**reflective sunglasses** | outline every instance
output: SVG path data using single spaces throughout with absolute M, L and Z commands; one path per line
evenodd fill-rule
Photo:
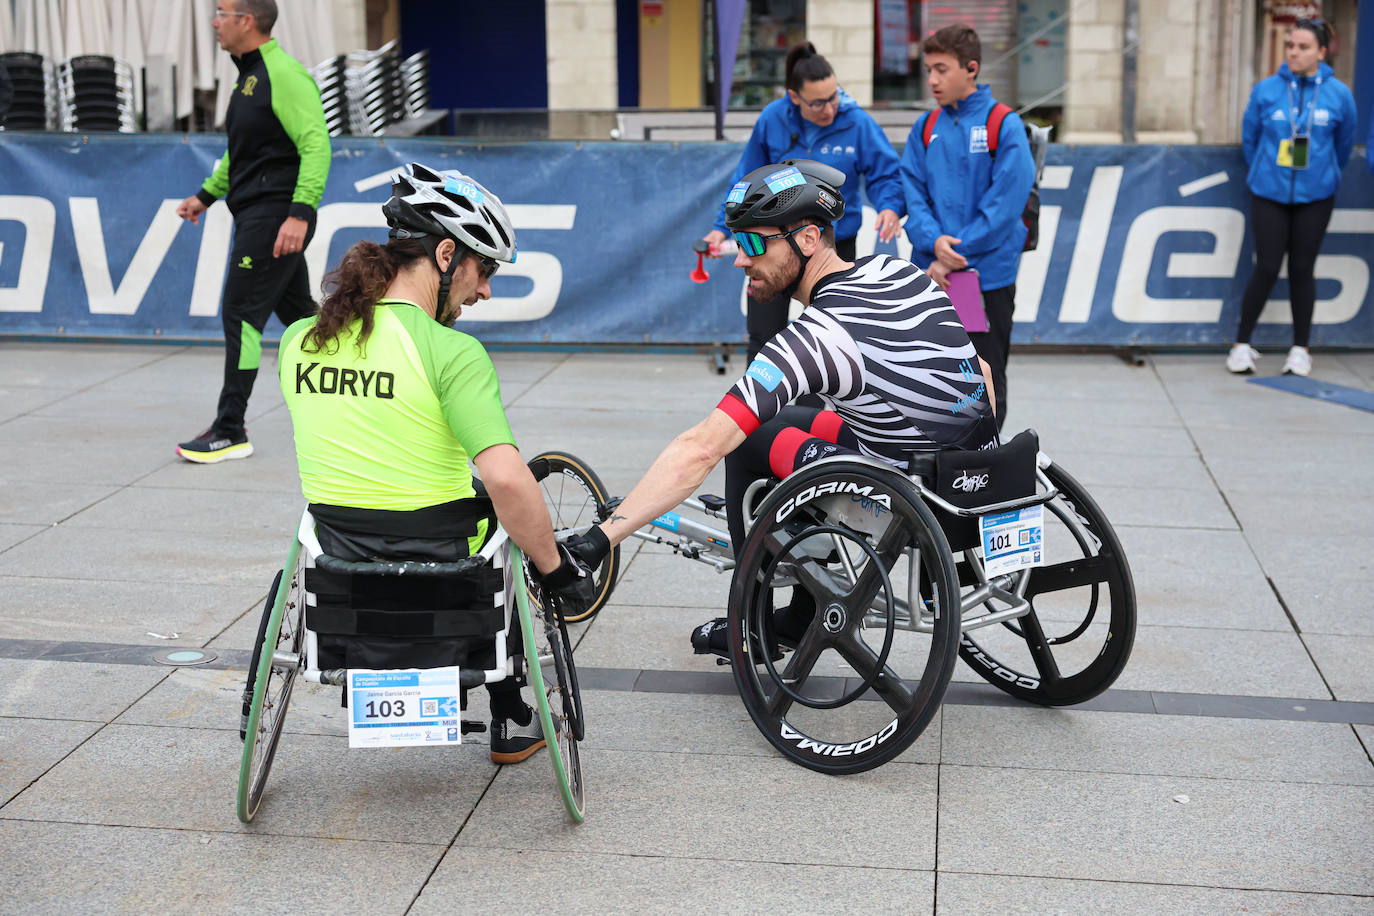
M 733 237 L 742 252 L 746 255 L 752 257 L 760 256 L 765 252 L 768 241 L 787 238 L 806 228 L 810 224 L 805 224 L 792 230 L 766 236 L 756 232 L 742 231 L 736 231 L 732 232 Z
M 493 259 L 485 257 L 478 257 L 479 273 L 482 280 L 489 280 L 497 271 L 500 263 Z

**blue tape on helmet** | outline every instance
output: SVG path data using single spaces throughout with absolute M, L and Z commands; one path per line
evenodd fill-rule
M 765 181 L 770 191 L 776 194 L 789 187 L 802 186 L 806 183 L 805 177 L 793 166 L 768 175 Z

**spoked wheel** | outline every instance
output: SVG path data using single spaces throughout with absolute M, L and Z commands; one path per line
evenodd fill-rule
M 240 733 L 245 735 L 237 798 L 238 818 L 247 824 L 257 813 L 279 741 L 293 685 L 301 664 L 304 602 L 302 588 L 302 571 L 297 568 L 300 546 L 294 538 L 284 569 L 288 575 L 280 573 L 267 600 L 266 624 L 254 653 L 255 670 L 248 675 L 253 692 Z
M 540 723 L 566 810 L 575 822 L 582 822 L 585 811 L 585 800 L 578 745 L 584 734 L 581 701 L 572 654 L 566 631 L 551 603 L 542 601 L 537 589 L 528 582 L 524 570 L 524 559 L 516 547 L 511 547 L 511 566 L 529 681 L 534 694 Z
M 1131 573 L 1123 549 L 1105 515 L 1079 483 L 1053 463 L 1044 471 L 1060 494 L 1044 506 L 1044 542 L 1046 565 L 995 579 L 992 585 L 1027 597 L 1032 607 L 1024 616 L 984 627 L 963 631 L 959 654 L 981 677 L 1015 697 L 1045 705 L 1070 705 L 1086 701 L 1107 689 L 1122 672 L 1132 649 L 1136 620 L 1135 595 Z M 966 622 L 1009 605 L 994 598 L 979 600 L 989 590 L 979 550 L 965 551 L 960 567 L 965 588 L 963 616 Z
M 560 540 L 574 533 L 583 532 L 602 519 L 601 512 L 610 497 L 600 478 L 581 460 L 565 452 L 542 452 L 530 461 L 530 467 L 539 483 L 555 530 L 555 537 Z M 595 572 L 595 596 L 584 612 L 566 618 L 566 622 L 577 622 L 589 619 L 603 607 L 610 597 L 620 568 L 620 546 L 616 545 Z
M 856 461 L 820 462 L 787 478 L 763 501 L 732 581 L 729 641 L 734 681 L 751 718 L 774 747 L 794 761 L 813 770 L 834 774 L 862 772 L 892 760 L 916 740 L 939 707 L 955 663 L 959 629 L 957 581 L 947 542 L 933 515 L 901 474 Z M 777 662 L 761 648 L 776 644 L 771 608 L 798 604 L 813 601 L 816 613 L 790 655 Z

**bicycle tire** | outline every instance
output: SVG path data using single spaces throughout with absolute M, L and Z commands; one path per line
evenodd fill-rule
M 249 823 L 257 813 L 279 743 L 294 681 L 299 671 L 304 609 L 302 571 L 298 567 L 301 543 L 294 537 L 283 569 L 293 571 L 289 581 L 283 574 L 281 583 L 272 596 L 272 611 L 257 653 L 259 657 L 254 683 L 253 696 L 244 730 L 253 740 L 244 739 L 237 793 L 237 815 L 242 822 Z M 277 665 L 274 656 L 284 637 L 289 642 L 289 650 L 297 655 L 296 665 Z M 264 727 L 261 722 L 265 712 L 270 713 L 268 724 Z
M 566 452 L 546 451 L 535 456 L 530 463 L 544 496 L 557 537 L 562 538 L 573 531 L 601 520 L 601 512 L 610 497 L 601 479 L 584 461 Z M 597 568 L 594 580 L 595 596 L 586 609 L 577 614 L 563 617 L 567 623 L 574 623 L 589 620 L 604 607 L 613 591 L 620 569 L 621 547 L 617 544 Z M 569 478 L 581 492 L 568 493 L 566 487 Z M 560 484 L 557 488 L 550 485 L 556 474 Z
M 278 570 L 264 601 L 250 662 L 247 672 L 245 688 L 242 697 L 240 728 L 240 741 L 246 740 L 247 725 L 252 706 L 253 696 L 262 649 L 275 602 L 275 596 L 280 585 L 283 574 L 283 570 Z
M 1044 471 L 1060 495 L 1046 504 L 1046 551 L 1050 559 L 1051 516 L 1058 520 L 1084 555 L 1014 574 L 1027 577 L 1026 592 L 1033 608 L 1023 617 L 992 627 L 962 633 L 959 654 L 974 671 L 994 686 L 1019 699 L 1047 706 L 1075 705 L 1101 694 L 1118 678 L 1130 656 L 1136 628 L 1136 598 L 1131 571 L 1121 544 L 1104 513 L 1079 482 L 1053 462 Z M 1035 598 L 1086 588 L 1088 604 L 1080 620 L 1057 604 L 1042 617 Z M 1109 606 L 1104 633 L 1097 618 L 1104 593 Z M 1082 669 L 1066 677 L 1063 673 L 1075 659 L 1085 659 Z M 1055 652 L 1054 646 L 1069 646 L 1090 633 L 1088 642 Z M 969 564 L 981 562 L 970 552 L 964 561 Z
M 582 822 L 585 815 L 585 795 L 575 723 L 569 715 L 570 701 L 580 707 L 580 698 L 573 695 L 575 687 L 564 680 L 565 666 L 557 660 L 564 648 L 562 640 L 552 635 L 549 617 L 553 612 L 543 604 L 538 604 L 539 620 L 536 624 L 530 585 L 526 576 L 524 557 L 515 545 L 511 544 L 509 557 L 528 677 L 553 770 L 566 811 L 575 822 Z M 555 677 L 551 685 L 544 676 L 545 667 L 551 668 Z M 550 701 L 557 697 L 560 707 L 556 715 Z M 569 668 L 572 662 L 570 654 L 564 661 Z
M 809 769 L 833 775 L 860 773 L 895 759 L 918 738 L 938 710 L 956 662 L 959 632 L 958 587 L 953 560 L 940 525 L 903 475 L 862 462 L 834 459 L 805 468 L 786 479 L 766 497 L 745 543 L 732 583 L 728 618 L 731 670 L 746 711 L 768 741 L 784 756 Z M 762 575 L 781 554 L 795 572 L 795 587 L 806 587 L 816 600 L 817 614 L 782 674 L 796 685 L 791 692 L 772 682 L 772 694 L 758 670 L 765 662 L 751 659 L 748 645 L 767 646 L 765 629 L 757 624 L 771 607 L 772 590 L 782 587 L 772 575 Z M 851 495 L 862 490 L 875 508 L 886 502 L 890 519 L 875 537 L 874 550 L 882 564 L 857 567 L 840 559 L 782 555 L 782 544 L 806 541 L 806 532 L 837 524 L 837 514 Z M 904 557 L 932 587 L 929 603 L 934 612 L 927 631 L 903 630 L 898 663 L 914 658 L 920 677 L 907 681 L 886 662 L 893 632 L 891 574 Z M 821 709 L 823 704 L 793 704 L 792 693 L 803 689 L 827 651 L 832 651 L 870 684 L 881 703 L 861 701 L 815 714 L 814 726 L 807 708 Z M 880 654 L 861 640 L 870 607 L 885 606 L 883 650 Z M 842 567 L 849 570 L 848 592 L 827 588 Z M 840 707 L 860 722 L 856 727 L 840 721 Z M 839 739 L 819 733 L 822 726 L 846 732 Z M 875 601 L 878 585 L 889 590 L 885 601 Z M 833 630 L 825 621 L 833 612 L 837 622 Z M 842 698 L 853 695 L 840 688 Z M 816 496 L 817 491 L 839 495 Z

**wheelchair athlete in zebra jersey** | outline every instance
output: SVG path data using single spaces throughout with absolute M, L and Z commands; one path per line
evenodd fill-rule
M 727 518 L 737 560 L 744 543 L 745 492 L 754 480 L 781 478 L 810 463 L 839 454 L 864 454 L 904 470 L 909 452 L 990 448 L 999 444 L 988 368 L 979 357 L 942 288 L 911 263 L 880 254 L 847 263 L 835 252 L 833 225 L 844 213 L 841 172 L 815 161 L 796 159 L 756 169 L 731 188 L 725 204 L 728 225 L 739 247 L 734 265 L 746 271 L 751 296 L 763 300 L 784 292 L 807 304 L 802 314 L 770 340 L 708 417 L 673 440 L 607 521 L 567 543 L 593 569 L 613 546 L 693 493 L 720 460 L 725 459 Z M 774 631 L 784 645 L 795 644 L 816 613 L 813 599 L 798 588 L 790 605 L 774 612 Z M 726 617 L 699 626 L 690 637 L 697 653 L 728 656 Z M 787 405 L 804 394 L 817 396 L 826 409 Z

